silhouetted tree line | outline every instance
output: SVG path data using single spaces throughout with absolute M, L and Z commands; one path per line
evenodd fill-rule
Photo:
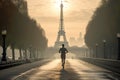
M 31 48 L 34 50 L 37 49 L 41 51 L 44 51 L 47 46 L 47 41 L 44 30 L 42 29 L 40 25 L 38 25 L 36 21 L 33 19 L 32 19 L 28 16 L 26 16 L 20 13 L 17 8 L 11 1 L 12 0 L 0 0 L 0 32 L 4 29 L 8 30 L 7 31 L 6 40 L 6 45 L 11 47 L 13 49 L 23 49 L 25 50 Z M 2 45 L 2 36 L 0 36 L 0 45 Z
M 87 26 L 87 30 L 85 31 L 87 31 L 85 37 L 85 41 L 88 47 L 92 50 L 94 56 L 95 52 L 96 54 L 95 48 L 96 50 L 96 44 L 98 44 L 97 49 L 98 47 L 98 54 L 95 56 L 99 57 L 103 57 L 103 52 L 104 48 L 103 50 L 104 45 L 103 44 L 103 40 L 106 40 L 105 48 L 105 52 L 106 58 L 116 58 L 117 56 L 117 33 L 120 33 L 120 0 L 102 0 L 100 7 L 98 7 L 96 11 L 94 13 L 94 15 L 93 15 L 91 20 Z

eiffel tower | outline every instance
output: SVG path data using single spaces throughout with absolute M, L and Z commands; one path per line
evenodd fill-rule
M 66 37 L 64 28 L 64 24 L 63 13 L 63 4 L 62 0 L 61 0 L 60 9 L 60 21 L 58 34 L 57 39 L 55 43 L 54 47 L 58 48 L 59 47 L 63 44 L 67 47 L 69 47 Z M 63 37 L 63 41 L 60 41 L 60 38 Z

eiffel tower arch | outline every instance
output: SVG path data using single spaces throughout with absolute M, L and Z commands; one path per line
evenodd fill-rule
M 54 47 L 58 48 L 59 47 L 63 44 L 67 47 L 69 47 L 68 42 L 66 38 L 64 27 L 64 23 L 63 14 L 63 4 L 62 0 L 61 0 L 60 11 L 60 20 L 59 29 L 56 41 Z M 60 38 L 63 37 L 63 41 L 60 41 Z

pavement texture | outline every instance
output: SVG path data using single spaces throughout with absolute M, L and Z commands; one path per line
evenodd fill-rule
M 107 70 L 94 65 L 88 63 L 80 60 L 74 59 L 67 59 L 65 65 L 65 69 L 62 69 L 61 62 L 61 60 L 59 59 L 55 59 L 57 60 L 53 60 L 41 66 L 39 66 L 35 68 L 33 68 L 18 75 L 11 78 L 10 80 L 120 80 L 120 75 L 118 74 Z

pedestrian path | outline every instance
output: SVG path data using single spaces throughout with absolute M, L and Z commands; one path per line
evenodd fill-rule
M 17 76 L 12 79 L 15 80 L 119 80 L 115 74 L 110 71 L 106 70 L 91 64 L 84 62 L 80 60 L 72 59 L 68 59 L 66 62 L 64 71 L 62 68 L 61 63 L 62 62 L 58 59 L 57 59 L 55 60 L 54 60 L 48 63 L 47 64 L 40 67 L 35 68 L 28 71 Z

